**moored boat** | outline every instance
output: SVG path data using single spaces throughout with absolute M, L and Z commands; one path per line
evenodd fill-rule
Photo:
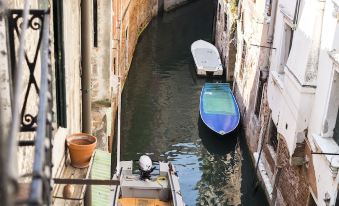
M 137 206 L 141 205 L 146 206 L 156 205 L 161 206 L 185 206 L 180 190 L 179 180 L 176 172 L 174 166 L 170 163 L 163 162 L 159 162 L 159 173 L 155 175 L 149 174 L 154 170 L 144 171 L 142 170 L 139 161 L 139 166 L 140 174 L 133 174 L 133 161 L 121 161 L 120 163 L 121 169 L 117 176 L 116 174 L 113 179 L 119 180 L 120 184 L 119 186 L 114 188 L 113 192 L 114 196 L 114 206 Z M 145 156 L 141 156 L 141 159 L 146 157 Z
M 238 106 L 235 98 L 232 92 L 228 83 L 206 83 L 202 89 L 200 97 L 200 114 L 201 118 L 206 125 L 212 130 L 220 135 L 224 135 L 233 131 L 238 126 L 240 119 L 240 114 Z
M 212 44 L 206 41 L 202 40 L 198 40 L 194 42 L 193 42 L 191 46 L 191 53 L 192 53 L 196 68 L 196 71 L 198 75 L 207 76 L 205 75 L 219 76 L 223 74 L 223 69 L 219 53 L 216 47 Z

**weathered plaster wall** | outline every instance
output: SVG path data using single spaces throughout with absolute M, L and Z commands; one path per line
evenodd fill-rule
M 112 65 L 113 60 L 112 55 L 112 20 L 112 6 L 113 1 L 97 1 L 97 9 L 93 3 L 93 12 L 96 8 L 96 17 L 97 31 L 95 31 L 94 25 L 95 18 L 94 17 L 95 13 L 92 13 L 93 24 L 92 24 L 92 36 L 91 40 L 92 50 L 92 57 L 91 61 L 92 71 L 91 85 L 92 91 L 92 117 L 93 121 L 92 127 L 93 135 L 97 137 L 97 147 L 104 150 L 108 150 L 108 136 L 110 136 L 110 131 L 111 101 L 112 94 L 111 83 L 111 77 L 113 72 Z M 95 32 L 97 36 L 97 46 L 94 45 L 95 37 Z
M 112 44 L 111 40 L 112 36 L 112 1 L 97 1 L 97 38 L 98 44 L 95 48 L 94 41 L 94 14 L 92 14 L 93 21 L 91 31 L 92 29 L 92 39 L 91 43 L 92 47 L 92 79 L 91 77 L 92 85 L 92 102 L 101 101 L 109 101 L 111 94 L 109 89 L 110 85 L 111 67 L 112 67 L 111 62 L 112 62 L 111 55 Z
M 247 141 L 252 152 L 256 151 L 260 127 L 259 118 L 254 113 L 256 102 L 256 98 L 262 98 L 257 96 L 257 93 L 260 70 L 267 70 L 269 50 L 257 46 L 270 46 L 266 43 L 268 24 L 264 21 L 266 12 L 264 1 L 257 1 L 256 3 L 249 1 L 243 1 L 239 20 L 237 22 L 237 52 L 235 66 L 235 74 L 234 76 L 235 80 L 234 91 L 237 98 L 242 116 L 243 125 L 245 129 Z
M 215 30 L 215 45 L 219 51 L 224 68 L 226 72 L 226 81 L 233 81 L 234 77 L 234 68 L 236 57 L 237 50 L 236 49 L 236 40 L 235 36 L 236 30 L 236 21 L 237 9 L 235 0 L 231 1 L 228 3 L 223 0 L 219 0 L 217 7 Z
M 5 138 L 8 134 L 10 126 L 11 112 L 10 86 L 10 80 L 9 73 L 7 69 L 9 65 L 8 64 L 9 53 L 7 49 L 7 47 L 1 47 L 0 50 L 0 125 L 1 135 L 4 135 L 0 139 L 1 142 L 4 142 Z M 6 38 L 7 38 L 5 26 L 5 18 L 0 17 L 0 45 L 6 45 Z

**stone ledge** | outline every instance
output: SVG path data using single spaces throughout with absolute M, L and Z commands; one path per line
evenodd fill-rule
M 328 54 L 333 61 L 336 66 L 335 68 L 338 73 L 339 71 L 339 52 L 335 50 L 331 50 L 333 51 L 329 51 Z
M 261 178 L 264 184 L 265 190 L 270 200 L 272 200 L 273 188 L 273 187 L 269 178 L 268 174 L 262 161 L 262 160 L 259 159 L 258 170 Z M 255 163 L 256 165 L 258 161 L 258 157 L 260 155 L 256 152 L 254 152 L 253 155 L 255 159 Z
M 313 136 L 314 143 L 315 143 L 317 148 L 319 148 L 321 152 L 326 153 L 338 153 L 339 155 L 339 148 L 338 144 L 334 141 L 332 137 L 327 137 L 315 134 L 311 135 Z M 324 155 L 329 162 L 330 169 L 334 177 L 335 176 L 336 176 L 338 172 L 339 166 L 339 156 L 337 155 Z
M 285 74 L 281 74 L 275 71 L 271 71 L 272 78 L 275 83 L 277 84 L 281 91 L 282 90 L 284 89 L 284 83 L 283 85 Z

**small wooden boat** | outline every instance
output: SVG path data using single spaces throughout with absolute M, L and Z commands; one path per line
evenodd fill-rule
M 220 135 L 224 135 L 231 132 L 238 126 L 240 119 L 240 114 L 238 106 L 228 83 L 206 83 L 202 89 L 200 99 L 200 114 L 201 118 L 206 125 L 212 130 Z
M 223 68 L 221 62 L 219 53 L 216 47 L 212 44 L 206 41 L 202 40 L 196 40 L 191 46 L 191 50 L 196 67 L 196 71 L 198 75 L 202 75 L 204 76 L 209 75 L 213 75 L 213 76 L 217 75 L 219 76 L 223 74 Z
M 113 191 L 114 202 L 113 206 L 152 206 L 156 205 L 161 206 L 185 206 L 183 199 L 180 192 L 180 187 L 178 177 L 173 165 L 171 163 L 159 162 L 159 174 L 151 176 L 149 179 L 143 179 L 140 175 L 132 173 L 133 169 L 133 161 L 121 161 L 120 164 L 121 168 L 121 172 L 118 177 L 116 174 L 113 179 L 116 179 L 120 181 L 120 186 L 116 187 Z

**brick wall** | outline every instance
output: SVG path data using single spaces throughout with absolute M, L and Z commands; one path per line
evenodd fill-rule
M 293 166 L 289 164 L 290 157 L 286 142 L 285 141 L 283 136 L 279 136 L 279 143 L 277 155 L 277 164 L 282 167 L 281 174 L 279 178 L 277 188 L 280 192 L 283 198 L 287 205 L 296 206 L 305 206 L 307 203 L 309 193 L 308 188 L 307 182 L 305 177 L 306 173 L 302 166 Z

